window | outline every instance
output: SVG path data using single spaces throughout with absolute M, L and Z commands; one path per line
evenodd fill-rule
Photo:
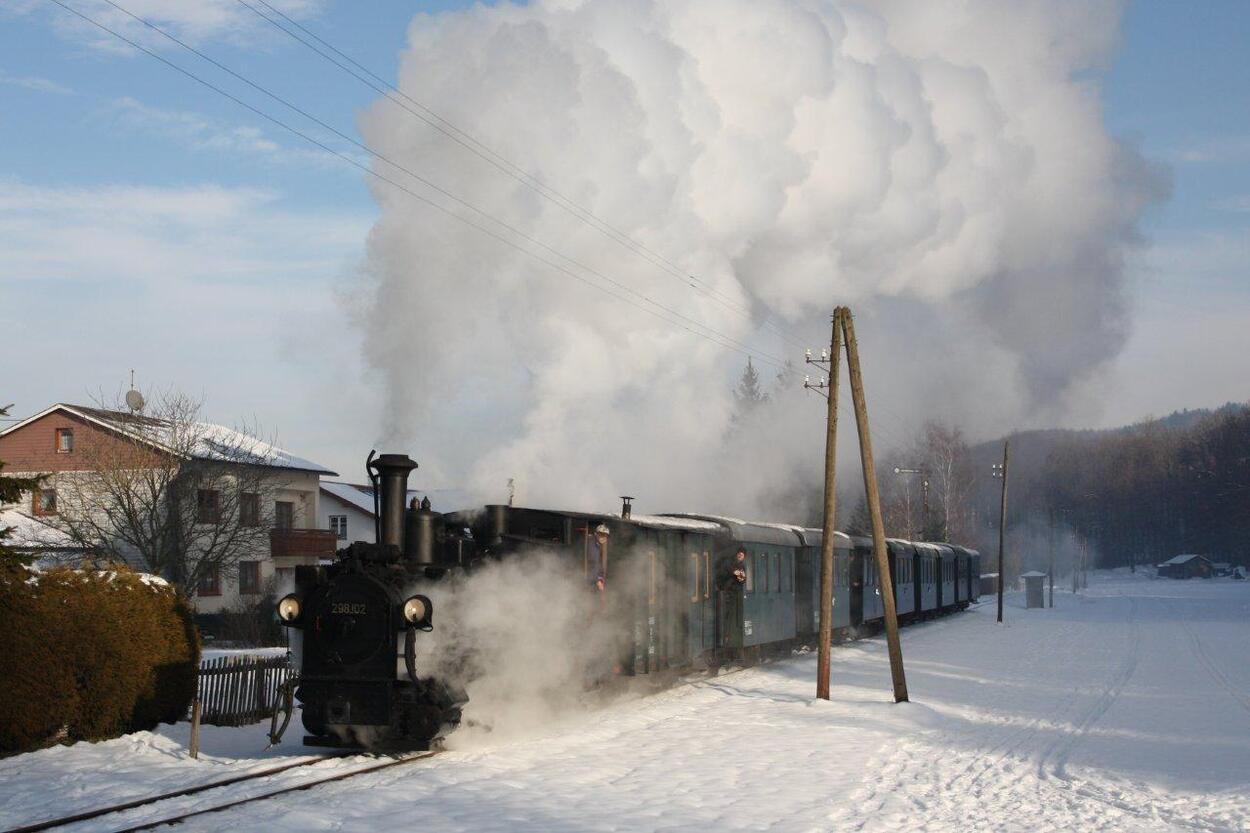
M 753 592 L 755 589 L 755 575 L 756 573 L 754 560 L 749 554 L 744 562 L 744 566 L 746 573 L 746 580 L 744 588 L 745 592 Z
M 260 498 L 259 494 L 253 493 L 241 493 L 240 497 L 239 516 L 239 522 L 241 526 L 250 527 L 256 527 L 260 525 Z
M 57 428 L 55 432 L 56 444 L 56 453 L 72 453 L 74 449 L 74 434 L 72 428 Z
M 347 538 L 347 515 L 329 515 L 329 527 L 331 531 L 335 533 L 337 538 L 343 540 Z
M 772 555 L 774 571 L 774 580 L 772 583 L 773 591 L 777 593 L 781 593 L 781 556 L 778 552 Z
M 767 593 L 769 586 L 769 578 L 768 553 L 760 553 L 755 556 L 758 576 L 759 578 L 758 587 L 759 593 Z
M 255 595 L 261 593 L 260 566 L 260 561 L 239 561 L 239 592 L 243 595 Z
M 275 501 L 274 507 L 275 521 L 276 528 L 285 530 L 294 528 L 294 504 L 289 501 Z
M 699 597 L 699 558 L 697 553 L 690 553 L 691 563 L 690 577 L 691 581 L 691 602 L 697 602 Z
M 220 503 L 218 490 L 200 489 L 197 492 L 197 522 L 201 523 L 214 524 L 218 523 L 220 519 Z
M 201 596 L 221 596 L 220 573 L 219 568 L 214 565 L 208 569 L 198 582 L 196 588 L 196 595 Z
M 56 491 L 53 487 L 52 489 L 41 489 L 35 492 L 33 496 L 33 511 L 35 515 L 53 515 L 57 514 L 57 496 Z

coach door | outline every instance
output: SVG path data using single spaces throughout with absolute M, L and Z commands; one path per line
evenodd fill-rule
M 690 535 L 685 538 L 685 557 L 686 571 L 687 633 L 690 655 L 694 657 L 716 647 L 716 616 L 710 546 L 710 542 L 703 536 Z

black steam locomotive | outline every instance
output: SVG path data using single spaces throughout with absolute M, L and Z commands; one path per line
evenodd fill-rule
M 297 566 L 294 591 L 278 601 L 279 621 L 297 632 L 291 641 L 299 663 L 298 687 L 293 694 L 301 702 L 307 745 L 423 749 L 443 730 L 458 723 L 463 696 L 442 681 L 422 675 L 416 661 L 417 639 L 433 627 L 433 604 L 422 592 L 473 557 L 473 535 L 425 506 L 405 504 L 408 476 L 418 465 L 404 454 L 371 455 L 366 465 L 374 485 L 378 543 L 355 542 L 339 552 L 332 566 Z

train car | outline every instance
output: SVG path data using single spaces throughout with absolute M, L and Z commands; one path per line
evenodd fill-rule
M 914 543 L 913 547 L 916 553 L 916 570 L 918 581 L 918 614 L 926 617 L 934 614 L 939 610 L 938 591 L 939 553 L 933 545 L 926 543 Z
M 719 598 L 720 646 L 727 657 L 758 659 L 764 646 L 784 647 L 795 642 L 798 630 L 796 615 L 796 565 L 805 542 L 797 527 L 775 524 L 759 524 L 718 516 L 690 514 L 662 515 L 662 517 L 713 524 L 719 527 L 714 543 L 715 563 L 727 564 L 739 548 L 745 551 L 746 582 L 740 587 L 722 591 Z
M 553 552 L 567 564 L 570 573 L 585 583 L 590 598 L 601 579 L 605 614 L 615 620 L 615 627 L 622 632 L 621 654 L 617 659 L 624 673 L 634 675 L 656 673 L 667 669 L 702 664 L 710 654 L 725 645 L 716 588 L 716 537 L 722 533 L 721 525 L 689 518 L 600 514 L 501 506 L 486 507 L 490 528 L 484 534 L 495 557 L 513 557 L 529 549 Z M 596 532 L 605 528 L 607 537 L 600 545 Z
M 800 527 L 797 531 L 802 544 L 796 555 L 795 605 L 796 621 L 796 633 L 799 639 L 812 643 L 819 630 L 821 549 L 823 540 L 823 530 Z M 850 606 L 850 568 L 852 548 L 851 539 L 843 533 L 835 532 L 833 557 L 832 627 L 835 639 L 845 637 L 851 625 Z
M 913 545 L 909 542 L 898 539 L 888 539 L 887 544 L 890 561 L 891 577 L 893 583 L 897 615 L 900 620 L 909 620 L 915 617 L 918 607 L 918 589 L 915 577 L 915 551 Z
M 953 610 L 956 605 L 955 587 L 957 562 L 955 552 L 948 544 L 933 544 L 938 554 L 938 610 L 943 611 Z

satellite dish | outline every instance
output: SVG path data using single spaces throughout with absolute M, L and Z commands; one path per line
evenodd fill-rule
M 143 397 L 137 390 L 131 389 L 125 395 L 125 400 L 127 405 L 132 411 L 137 412 L 143 409 L 145 402 Z

